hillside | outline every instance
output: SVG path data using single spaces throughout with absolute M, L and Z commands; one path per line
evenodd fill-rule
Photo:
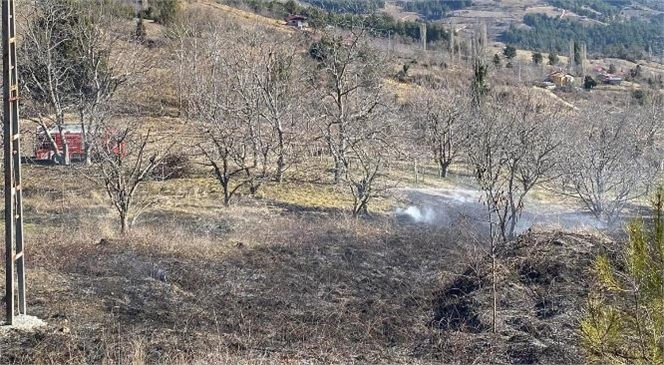
M 420 24 L 373 16 L 369 25 L 386 24 L 403 32 L 386 34 L 366 25 L 362 14 L 310 17 L 311 24 L 286 25 L 284 14 L 305 9 L 297 3 L 222 3 L 212 0 L 151 2 L 143 20 L 126 11 L 100 13 L 100 2 L 39 1 L 21 24 L 20 51 L 22 179 L 22 222 L 26 262 L 27 314 L 46 322 L 37 328 L 0 326 L 0 362 L 11 364 L 456 364 L 582 364 L 588 355 L 579 326 L 596 272 L 592 267 L 598 256 L 624 247 L 624 224 L 632 217 L 645 216 L 647 200 L 664 173 L 663 67 L 655 62 L 599 58 L 586 61 L 588 69 L 610 68 L 626 80 L 585 89 L 579 76 L 559 87 L 541 86 L 553 71 L 566 71 L 567 57 L 537 59 L 532 51 L 516 50 L 508 56 L 502 43 L 481 44 L 459 37 L 455 48 L 445 43 L 449 34 L 441 31 L 425 50 L 411 34 Z M 527 13 L 553 11 L 549 5 L 502 0 L 505 25 Z M 500 11 L 480 0 L 458 2 L 454 13 Z M 403 4 L 384 4 L 397 16 Z M 321 0 L 318 6 L 335 8 L 340 3 Z M 362 11 L 381 5 L 379 0 L 365 3 Z
M 504 330 L 494 336 L 487 327 L 487 263 L 477 254 L 485 248 L 465 227 L 449 228 L 403 223 L 388 215 L 358 221 L 317 203 L 308 207 L 299 200 L 247 200 L 231 208 L 218 207 L 218 190 L 204 185 L 200 178 L 150 182 L 149 189 L 159 192 L 161 203 L 143 215 L 129 236 L 116 235 L 114 213 L 103 202 L 103 195 L 92 185 L 82 183 L 74 171 L 58 171 L 50 166 L 27 166 L 25 172 L 27 242 L 30 252 L 28 312 L 46 321 L 48 326 L 28 333 L 15 331 L 3 339 L 0 358 L 9 363 L 99 363 L 244 364 L 277 363 L 348 363 L 433 364 L 442 362 L 460 364 L 474 362 L 544 364 L 563 358 L 572 362 L 581 360 L 575 341 L 573 315 L 579 311 L 589 275 L 588 262 L 609 242 L 599 236 L 557 232 L 537 232 L 520 237 L 501 254 L 501 310 Z M 58 181 L 61 189 L 48 189 L 39 184 L 45 178 Z
M 431 7 L 441 6 L 447 10 L 437 13 L 436 20 L 446 24 L 453 24 L 467 36 L 476 29 L 479 22 L 487 25 L 489 38 L 516 45 L 521 48 L 538 50 L 546 52 L 555 51 L 559 53 L 564 52 L 569 41 L 586 42 L 589 46 L 590 51 L 607 56 L 625 58 L 641 56 L 633 56 L 637 51 L 660 55 L 664 46 L 661 42 L 662 11 L 646 2 L 590 0 L 583 1 L 551 0 L 508 1 L 476 0 L 470 4 L 456 9 L 447 7 L 444 2 L 431 1 L 417 2 L 431 5 L 422 7 L 426 12 L 420 11 L 421 18 L 430 19 L 427 15 Z M 402 4 L 401 9 L 405 11 L 402 15 L 390 4 L 390 13 L 398 17 L 412 17 L 413 8 Z M 627 52 L 608 47 L 616 44 L 626 44 Z
M 419 40 L 419 27 L 414 21 L 424 20 L 428 23 L 427 42 L 444 44 L 447 40 L 447 32 L 453 27 L 461 38 L 471 38 L 473 32 L 478 32 L 481 24 L 486 25 L 488 39 L 514 45 L 523 49 L 544 52 L 567 53 L 569 42 L 586 43 L 591 56 L 620 58 L 633 61 L 660 57 L 664 46 L 661 32 L 664 13 L 636 1 L 606 2 L 602 0 L 588 0 L 584 2 L 564 0 L 493 1 L 489 0 L 459 1 L 449 2 L 434 0 L 402 1 L 379 1 L 366 8 L 351 0 L 343 2 L 327 1 L 311 3 L 303 2 L 289 10 L 276 10 L 272 2 L 256 4 L 239 2 L 236 7 L 250 8 L 260 16 L 253 20 L 267 24 L 283 24 L 281 20 L 290 11 L 300 12 L 310 17 L 310 22 L 318 28 L 328 25 L 357 22 L 370 13 L 385 14 L 381 17 L 369 17 L 368 21 L 384 38 L 390 34 L 398 35 L 405 39 Z M 215 7 L 229 13 L 237 12 L 237 16 L 251 19 L 251 13 L 205 0 L 202 4 L 209 7 Z M 277 20 L 271 20 L 263 15 L 270 17 Z
M 186 5 L 193 11 L 199 11 L 203 13 L 209 13 L 213 15 L 221 15 L 228 16 L 234 21 L 242 23 L 246 25 L 257 25 L 268 26 L 276 31 L 288 33 L 292 33 L 295 31 L 292 28 L 287 26 L 285 21 L 270 18 L 237 8 L 222 4 L 215 0 L 197 0 Z

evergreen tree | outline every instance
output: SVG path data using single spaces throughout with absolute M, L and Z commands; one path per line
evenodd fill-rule
M 614 64 L 610 64 L 608 70 L 609 73 L 611 74 L 615 74 L 617 72 L 616 68 Z
M 150 2 L 150 13 L 155 21 L 161 24 L 165 25 L 170 24 L 175 21 L 180 14 L 182 10 L 182 5 L 181 0 L 157 0 L 159 1 Z
M 499 54 L 496 53 L 494 56 L 492 61 L 494 65 L 496 68 L 500 68 L 502 66 L 502 62 L 500 57 Z
M 517 51 L 515 47 L 511 45 L 507 45 L 504 49 L 503 52 L 504 56 L 508 59 L 508 62 L 511 62 L 512 59 L 516 57 L 517 53 Z
M 532 61 L 537 65 L 541 64 L 543 60 L 543 57 L 541 53 L 537 52 L 536 52 L 532 54 Z
M 577 43 L 579 42 L 574 42 L 573 48 L 574 58 L 574 64 L 577 65 L 581 65 L 582 63 L 581 48 L 581 44 Z
M 656 193 L 652 203 L 653 209 L 653 216 L 633 221 L 628 227 L 629 239 L 622 249 L 618 258 L 612 259 L 606 256 L 599 257 L 594 264 L 594 271 L 599 285 L 591 293 L 587 302 L 585 314 L 581 323 L 582 344 L 591 363 L 604 364 L 632 364 L 639 365 L 662 364 L 664 359 L 664 191 L 661 187 Z
M 597 83 L 591 76 L 587 75 L 589 76 L 585 76 L 584 83 L 584 89 L 589 90 L 590 90 L 597 86 Z
M 554 52 L 553 52 L 549 54 L 548 59 L 548 65 L 554 66 L 554 65 L 558 64 L 559 60 L 559 59 L 558 55 Z
M 635 68 L 630 70 L 630 75 L 632 79 L 638 78 L 642 76 L 642 67 L 639 65 L 638 64 Z
M 298 13 L 298 4 L 293 0 L 289 0 L 284 4 L 284 8 L 288 14 L 289 15 L 293 15 Z
M 473 103 L 473 107 L 477 110 L 480 109 L 485 98 L 489 91 L 487 80 L 488 74 L 488 68 L 483 59 L 477 55 L 473 55 L 473 78 L 471 86 L 471 95 Z
M 605 56 L 630 60 L 638 60 L 647 55 L 649 50 L 664 48 L 664 15 L 655 16 L 647 20 L 632 19 L 628 21 L 612 21 L 605 25 L 587 25 L 574 20 L 552 17 L 542 14 L 526 14 L 523 22 L 528 25 L 528 29 L 511 27 L 500 35 L 499 40 L 507 44 L 511 44 L 520 48 L 529 49 L 536 51 L 560 52 L 567 51 L 570 41 L 578 41 L 576 62 L 580 62 L 579 45 L 584 44 L 588 46 L 588 52 Z

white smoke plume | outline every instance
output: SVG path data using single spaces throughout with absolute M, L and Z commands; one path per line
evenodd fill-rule
M 421 223 L 432 224 L 436 223 L 436 212 L 432 208 L 428 207 L 419 208 L 419 207 L 412 205 L 404 209 L 397 208 L 395 213 L 397 218 L 407 220 L 414 223 Z
M 443 227 L 461 224 L 468 225 L 481 231 L 487 229 L 488 225 L 486 206 L 479 200 L 480 195 L 479 191 L 467 189 L 408 189 L 408 196 L 412 204 L 404 208 L 395 209 L 395 215 L 398 220 L 413 223 L 420 223 Z M 532 227 L 560 229 L 570 231 L 592 229 L 602 230 L 607 228 L 605 224 L 578 207 L 567 206 L 528 200 L 517 224 L 516 234 L 522 233 Z

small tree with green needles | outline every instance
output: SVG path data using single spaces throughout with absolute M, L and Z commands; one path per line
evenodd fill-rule
M 595 261 L 594 270 L 599 285 L 591 293 L 587 302 L 585 314 L 581 322 L 582 345 L 587 352 L 589 363 L 602 364 L 664 364 L 664 189 L 660 188 L 656 193 L 652 202 L 653 208 L 653 216 L 635 220 L 628 225 L 629 240 L 622 249 L 620 257 L 614 261 L 605 256 L 600 257 Z

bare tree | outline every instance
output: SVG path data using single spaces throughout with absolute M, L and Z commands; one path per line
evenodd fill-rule
M 204 33 L 214 28 L 214 24 L 221 22 L 225 22 L 225 19 L 220 19 L 213 14 L 200 9 L 188 9 L 184 13 L 179 16 L 164 30 L 164 34 L 171 42 L 169 64 L 170 68 L 176 76 L 174 81 L 176 85 L 178 113 L 182 113 L 185 108 L 187 87 L 188 67 L 191 55 L 190 48 L 196 47 Z
M 659 128 L 658 121 L 641 118 L 643 110 L 636 107 L 622 111 L 618 110 L 607 113 L 603 110 L 584 110 L 575 120 L 572 132 L 566 140 L 560 156 L 561 192 L 578 197 L 590 212 L 610 225 L 617 219 L 628 202 L 643 196 L 656 171 L 647 161 L 654 145 L 654 138 Z
M 469 134 L 466 127 L 470 109 L 469 100 L 465 93 L 440 87 L 421 89 L 412 104 L 410 113 L 416 119 L 414 127 L 420 132 L 419 139 L 430 149 L 434 159 L 439 168 L 439 176 L 443 178 L 447 176 L 450 165 L 461 155 L 469 139 Z
M 490 253 L 492 264 L 492 305 L 493 331 L 497 332 L 497 313 L 498 309 L 497 290 L 497 253 L 500 237 L 503 244 L 514 237 L 526 197 L 531 190 L 545 179 L 549 179 L 556 162 L 554 155 L 560 145 L 559 122 L 560 109 L 545 103 L 539 103 L 533 95 L 512 95 L 507 92 L 483 96 L 476 110 L 474 123 L 469 125 L 473 140 L 469 145 L 467 157 L 474 169 L 487 211 L 489 227 Z
M 369 214 L 369 202 L 376 197 L 389 188 L 384 178 L 384 173 L 390 158 L 390 147 L 386 145 L 383 141 L 376 140 L 371 143 L 365 143 L 361 145 L 355 145 L 350 148 L 345 160 L 345 180 L 350 190 L 353 197 L 353 202 L 352 213 L 353 217 L 364 216 Z
M 299 45 L 291 39 L 281 39 L 276 42 L 272 39 L 261 41 L 260 50 L 256 60 L 247 60 L 253 63 L 254 77 L 261 103 L 259 110 L 259 117 L 272 126 L 275 141 L 274 152 L 276 163 L 275 179 L 281 183 L 285 173 L 290 163 L 289 159 L 292 151 L 292 142 L 302 136 L 302 125 L 301 120 L 305 114 L 302 99 L 306 98 L 310 88 L 304 69 L 304 62 L 298 50 Z
M 367 30 L 361 26 L 349 32 L 337 34 L 333 32 L 324 34 L 322 39 L 311 46 L 310 53 L 317 63 L 318 69 L 314 77 L 319 85 L 316 89 L 318 122 L 321 137 L 325 141 L 334 161 L 334 183 L 345 182 L 349 187 L 354 199 L 353 216 L 367 215 L 369 201 L 377 195 L 384 171 L 396 145 L 392 139 L 395 132 L 394 113 L 393 106 L 396 102 L 389 97 L 383 83 L 386 61 L 386 55 L 380 50 L 371 46 Z
M 311 46 L 310 55 L 318 61 L 318 69 L 319 83 L 318 92 L 320 100 L 319 107 L 321 133 L 327 144 L 334 161 L 334 182 L 339 183 L 345 175 L 344 169 L 351 138 L 358 138 L 358 134 L 353 129 L 380 116 L 381 100 L 384 92 L 381 87 L 381 74 L 384 70 L 383 64 L 384 56 L 379 50 L 371 48 L 368 43 L 367 30 L 361 26 L 347 33 L 337 34 L 333 32 L 325 33 L 321 40 Z
M 233 195 L 242 188 L 249 187 L 251 192 L 255 193 L 261 183 L 268 179 L 267 159 L 271 149 L 271 129 L 260 123 L 258 89 L 246 59 L 237 56 L 257 51 L 247 39 L 242 39 L 237 34 L 226 32 L 222 29 L 215 28 L 205 35 L 199 46 L 191 50 L 191 56 L 197 66 L 190 76 L 188 108 L 188 118 L 202 134 L 197 146 L 207 164 L 211 167 L 224 192 L 224 204 L 228 205 Z
M 135 205 L 139 189 L 162 159 L 167 155 L 170 148 L 161 141 L 157 141 L 151 131 L 141 132 L 135 122 L 126 124 L 122 128 L 117 130 L 107 125 L 103 133 L 94 138 L 94 151 L 99 161 L 86 169 L 82 171 L 86 177 L 104 188 L 109 199 L 119 216 L 121 233 L 126 234 L 130 228 L 130 218 L 133 214 L 133 222 L 149 204 L 145 202 L 139 206 Z
M 138 84 L 151 65 L 150 59 L 142 51 L 144 47 L 128 42 L 128 37 L 123 30 L 117 31 L 113 29 L 115 18 L 104 13 L 96 13 L 102 10 L 106 10 L 95 3 L 83 3 L 80 10 L 81 16 L 88 21 L 71 24 L 73 43 L 76 47 L 76 60 L 77 64 L 74 84 L 78 101 L 75 106 L 82 130 L 84 146 L 84 156 L 86 164 L 91 164 L 93 140 L 98 134 L 102 132 L 101 128 L 112 116 L 113 104 L 116 94 L 120 88 L 128 88 Z
M 352 213 L 355 218 L 369 213 L 368 208 L 370 200 L 376 197 L 388 188 L 384 174 L 388 164 L 399 152 L 396 147 L 396 137 L 398 128 L 393 117 L 391 108 L 387 107 L 389 100 L 386 96 L 381 107 L 382 112 L 379 117 L 364 121 L 361 127 L 351 129 L 348 152 L 344 154 L 344 180 L 349 187 L 353 197 L 353 206 Z
M 545 179 L 549 179 L 556 164 L 554 153 L 560 145 L 559 117 L 562 112 L 559 108 L 538 102 L 532 95 L 520 95 L 498 94 L 492 97 L 479 115 L 473 126 L 474 142 L 469 150 L 468 157 L 475 170 L 477 180 L 483 193 L 486 204 L 497 220 L 497 225 L 501 238 L 505 241 L 514 237 L 519 219 L 528 193 Z
M 102 124 L 111 116 L 109 105 L 119 87 L 127 83 L 139 69 L 146 70 L 146 65 L 139 66 L 142 59 L 137 53 L 138 47 L 120 43 L 126 34 L 114 31 L 114 12 L 97 2 L 74 2 L 63 0 L 44 0 L 35 2 L 34 12 L 28 16 L 21 46 L 30 57 L 20 64 L 20 76 L 29 101 L 28 112 L 45 132 L 58 162 L 65 164 L 70 164 L 69 144 L 64 135 L 67 113 L 76 113 L 83 132 L 85 161 L 91 163 L 92 140 Z M 61 137 L 63 152 L 59 150 L 50 131 L 53 126 L 57 127 Z
M 27 109 L 28 115 L 32 115 L 46 133 L 58 161 L 65 164 L 69 164 L 69 147 L 64 135 L 65 114 L 74 108 L 77 102 L 76 91 L 74 83 L 76 70 L 75 63 L 71 62 L 70 52 L 75 48 L 73 36 L 70 24 L 79 22 L 79 7 L 72 3 L 61 0 L 45 0 L 35 2 L 35 6 L 25 21 L 26 27 L 20 31 L 24 38 L 19 46 L 23 49 L 22 54 L 31 55 L 19 64 L 19 72 L 20 82 L 30 102 Z M 58 126 L 63 142 L 63 151 L 59 151 L 54 139 L 50 132 L 50 125 Z

